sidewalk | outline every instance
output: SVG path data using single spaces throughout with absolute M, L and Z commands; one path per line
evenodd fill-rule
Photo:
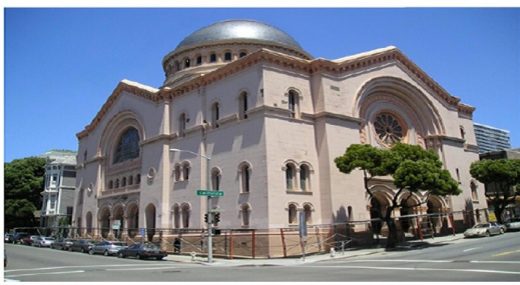
M 371 248 L 357 249 L 357 248 L 346 250 L 344 253 L 340 252 L 336 252 L 333 256 L 329 253 L 325 253 L 309 255 L 304 258 L 299 257 L 264 259 L 235 259 L 217 258 L 213 257 L 213 263 L 207 263 L 207 256 L 175 255 L 168 255 L 164 260 L 183 263 L 201 264 L 213 266 L 286 266 L 312 263 L 325 260 L 329 260 L 349 258 L 385 252 L 385 247 L 379 248 Z M 454 235 L 451 235 L 420 240 L 405 242 L 396 247 L 393 251 L 410 250 L 416 248 L 426 247 L 433 244 L 448 243 L 458 240 L 463 239 L 463 234 L 458 234 Z

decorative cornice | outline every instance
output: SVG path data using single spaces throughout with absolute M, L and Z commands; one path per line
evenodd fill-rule
M 113 91 L 111 95 L 103 105 L 89 125 L 86 126 L 83 131 L 76 134 L 77 138 L 81 139 L 85 137 L 96 128 L 101 121 L 104 116 L 116 101 L 123 91 L 125 91 L 134 95 L 156 103 L 160 102 L 159 90 L 154 88 L 150 87 L 134 82 L 127 80 L 122 80 L 116 87 Z

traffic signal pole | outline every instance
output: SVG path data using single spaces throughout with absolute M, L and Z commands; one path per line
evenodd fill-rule
M 211 211 L 211 196 L 207 196 L 207 211 L 208 219 L 207 223 L 208 235 L 208 247 L 207 245 L 208 253 L 208 263 L 212 263 L 213 261 L 213 254 L 212 241 L 212 237 L 213 227 L 212 229 L 213 221 L 213 214 Z

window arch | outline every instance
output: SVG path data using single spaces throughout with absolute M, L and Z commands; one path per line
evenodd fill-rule
M 178 162 L 176 165 L 175 163 L 174 172 L 174 177 L 175 181 L 180 181 L 181 179 L 181 166 Z
M 202 57 L 200 54 L 196 56 L 196 65 L 201 65 L 202 63 Z
M 173 215 L 172 219 L 173 221 L 173 227 L 177 229 L 180 228 L 181 214 L 180 208 L 178 204 L 175 204 L 173 207 L 172 215 Z
M 239 167 L 240 187 L 240 192 L 243 193 L 249 193 L 250 191 L 251 168 L 250 164 L 246 162 L 243 162 Z
M 224 61 L 231 61 L 232 59 L 232 52 L 230 51 L 226 51 L 224 54 Z
M 296 187 L 296 168 L 294 164 L 292 163 L 287 163 L 285 167 L 286 181 L 286 189 L 289 191 L 291 191 L 295 189 Z
M 242 222 L 242 226 L 245 227 L 249 227 L 250 225 L 250 220 L 251 208 L 249 204 L 245 203 L 246 204 L 242 204 L 240 211 L 241 212 Z
M 185 113 L 181 113 L 178 120 L 179 128 L 179 136 L 184 136 L 186 128 L 186 119 L 187 117 Z
M 308 165 L 304 164 L 303 163 L 300 167 L 300 189 L 303 191 L 309 191 L 310 189 L 310 168 Z
M 303 208 L 304 213 L 305 217 L 306 224 L 312 224 L 312 214 L 313 208 L 311 204 L 305 204 Z
M 212 52 L 210 55 L 210 63 L 214 63 L 217 62 L 217 56 L 215 52 Z
M 299 93 L 294 90 L 290 90 L 288 93 L 288 108 L 291 113 L 291 116 L 294 118 L 298 118 L 299 116 Z
M 184 65 L 184 68 L 189 68 L 191 64 L 191 62 L 190 58 L 186 57 L 186 59 L 185 57 L 183 61 Z
M 245 57 L 247 54 L 247 52 L 245 51 L 240 51 L 239 54 L 239 58 Z
M 188 181 L 189 179 L 191 167 L 190 163 L 188 161 L 184 161 L 182 165 L 182 171 L 183 179 L 184 181 Z
M 190 219 L 191 209 L 190 205 L 186 203 L 185 203 L 181 206 L 182 216 L 183 228 L 189 228 L 189 223 Z
M 294 204 L 290 204 L 288 208 L 288 220 L 289 224 L 296 224 L 297 222 L 297 206 Z
M 211 125 L 217 128 L 219 127 L 218 123 L 217 123 L 220 118 L 220 104 L 217 102 L 216 102 L 212 104 L 211 111 Z
M 245 119 L 247 118 L 248 104 L 248 93 L 244 91 L 245 92 L 241 92 L 239 96 L 239 119 Z
M 113 159 L 113 163 L 119 163 L 139 157 L 140 152 L 139 145 L 139 141 L 140 139 L 138 131 L 133 127 L 129 127 L 131 128 L 126 129 L 119 138 L 116 147 Z
M 211 171 L 211 176 L 212 190 L 220 190 L 221 178 L 221 170 L 218 168 L 213 168 L 212 173 Z

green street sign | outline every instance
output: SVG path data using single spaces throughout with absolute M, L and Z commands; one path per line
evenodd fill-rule
M 220 191 L 215 191 L 201 190 L 197 190 L 197 196 L 203 196 L 216 197 L 220 197 L 224 196 L 224 192 Z

